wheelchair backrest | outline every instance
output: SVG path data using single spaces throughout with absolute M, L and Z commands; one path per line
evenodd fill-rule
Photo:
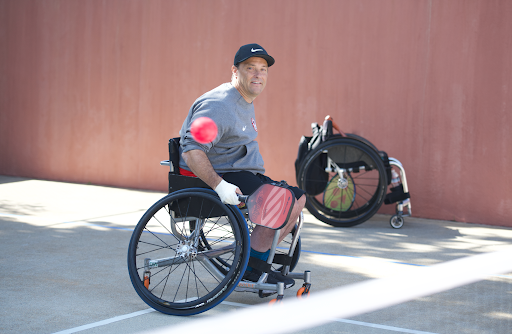
M 180 143 L 180 137 L 170 139 L 168 144 L 170 168 L 168 176 L 168 190 L 169 194 L 179 190 L 191 188 L 203 188 L 212 189 L 200 179 L 196 177 L 185 176 L 180 174 L 180 169 L 179 165 L 180 159 L 180 153 L 179 149 Z M 207 212 L 214 217 L 217 213 L 211 209 L 205 208 L 205 203 L 199 202 L 196 198 L 192 197 L 188 199 L 182 199 L 179 201 L 171 203 L 170 210 L 174 212 L 175 218 L 184 217 L 184 215 L 202 218 L 202 213 Z
M 169 141 L 168 147 L 169 153 L 169 160 L 171 164 L 171 173 L 178 174 L 179 176 L 179 167 L 180 155 L 179 151 L 180 141 L 180 137 L 175 137 L 177 138 L 171 138 Z
M 168 177 L 168 192 L 171 193 L 181 189 L 190 188 L 203 188 L 212 189 L 200 179 L 196 177 L 185 176 L 180 174 L 179 164 L 180 160 L 180 153 L 179 149 L 180 143 L 180 137 L 170 139 L 168 144 L 169 152 L 170 171 Z

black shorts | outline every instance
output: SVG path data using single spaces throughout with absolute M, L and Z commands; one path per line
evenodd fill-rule
M 239 172 L 231 172 L 223 174 L 222 176 L 224 180 L 237 186 L 241 190 L 244 195 L 250 195 L 256 190 L 263 184 L 277 182 L 264 175 L 260 174 L 254 174 L 250 172 L 246 171 L 241 171 Z M 305 194 L 305 191 L 297 187 L 287 185 L 287 188 L 291 190 L 294 194 L 297 200 Z

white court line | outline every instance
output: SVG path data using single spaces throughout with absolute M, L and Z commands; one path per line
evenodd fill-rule
M 381 329 L 398 332 L 414 334 L 437 334 L 432 332 L 427 332 L 415 330 L 400 328 L 392 326 L 382 325 L 363 322 L 345 319 L 336 319 L 332 321 L 339 322 L 341 322 L 350 324 L 362 326 L 374 328 Z
M 145 314 L 156 311 L 151 308 L 149 309 L 143 310 L 124 315 L 118 316 L 108 319 L 93 323 L 77 327 L 62 331 L 57 332 L 52 334 L 69 334 L 78 332 L 102 326 L 134 317 Z
M 131 318 L 141 315 L 153 312 L 156 310 L 150 308 L 145 310 L 139 311 L 124 315 L 118 316 L 112 318 L 89 324 L 53 333 L 54 334 L 70 334 L 106 325 Z M 345 319 L 334 319 L 333 322 L 338 322 L 361 326 L 386 330 L 404 333 L 417 334 L 436 334 L 436 333 L 412 330 L 390 326 L 376 324 L 364 322 Z M 249 308 L 254 306 L 235 302 L 223 301 L 221 304 L 238 307 Z
M 376 324 L 366 322 L 344 319 L 333 319 L 333 322 L 338 322 L 367 327 L 381 329 L 398 332 L 404 333 L 415 334 L 435 334 L 437 333 L 413 330 L 407 329 L 391 326 Z M 251 305 L 243 304 L 234 302 L 224 301 L 220 304 L 222 304 L 239 307 L 251 307 Z

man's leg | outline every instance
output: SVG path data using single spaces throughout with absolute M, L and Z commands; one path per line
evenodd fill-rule
M 251 235 L 251 248 L 261 253 L 265 252 L 271 248 L 273 238 L 276 231 L 262 226 L 256 226 L 253 231 Z M 301 212 L 305 205 L 306 200 L 306 196 L 302 195 L 296 202 L 293 209 L 288 222 L 286 226 L 281 229 L 279 240 L 279 244 L 291 231 L 296 224 L 299 216 Z
M 263 184 L 273 182 L 271 179 L 261 174 L 255 175 L 249 172 L 240 172 L 224 173 L 223 178 L 228 182 L 237 185 L 244 194 L 251 194 Z M 268 257 L 268 250 L 271 248 L 273 239 L 276 231 L 262 226 L 255 226 L 251 235 L 251 245 L 252 255 L 264 261 L 266 261 Z M 296 223 L 301 212 L 305 205 L 306 201 L 305 192 L 296 187 L 291 187 L 290 189 L 294 194 L 296 198 L 299 197 L 295 204 L 287 224 L 281 229 L 279 241 L 280 242 L 290 233 Z

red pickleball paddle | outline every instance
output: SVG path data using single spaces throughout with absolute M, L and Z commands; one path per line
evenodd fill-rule
M 264 184 L 257 189 L 254 193 L 248 196 L 243 195 L 239 195 L 239 200 L 246 204 L 251 222 L 258 225 L 273 229 L 280 229 L 286 224 L 292 211 L 295 201 L 295 196 L 289 189 L 269 184 Z

